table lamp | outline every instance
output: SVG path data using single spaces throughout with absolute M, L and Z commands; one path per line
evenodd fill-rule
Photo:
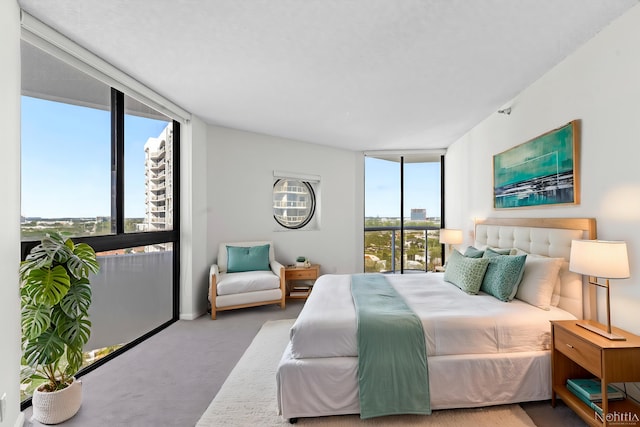
M 449 253 L 451 253 L 452 245 L 461 244 L 463 241 L 463 237 L 462 230 L 456 229 L 448 229 L 445 228 L 441 229 L 440 228 L 439 241 L 442 244 L 449 244 Z
M 610 292 L 609 279 L 621 279 L 630 277 L 626 242 L 620 241 L 580 240 L 573 240 L 571 245 L 569 270 L 587 276 L 589 284 L 606 288 L 606 305 L 607 327 L 606 331 L 591 325 L 578 322 L 578 325 L 611 340 L 625 340 L 625 338 L 612 333 L 610 317 Z M 599 283 L 598 278 L 605 279 L 605 284 Z

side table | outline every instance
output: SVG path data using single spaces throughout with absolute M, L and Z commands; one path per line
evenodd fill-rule
M 312 291 L 313 284 L 320 274 L 320 264 L 314 264 L 308 267 L 285 267 L 285 279 L 287 291 L 287 298 L 292 299 L 306 299 Z M 302 283 L 301 281 L 306 281 Z

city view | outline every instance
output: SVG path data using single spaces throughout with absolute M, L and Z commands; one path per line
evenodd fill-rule
M 111 217 L 111 191 L 110 152 L 104 148 L 110 146 L 110 138 L 104 138 L 104 111 L 22 96 L 23 122 L 28 123 L 23 129 L 21 237 L 23 241 L 38 241 L 48 232 L 57 231 L 68 237 L 98 236 L 116 233 Z M 125 174 L 125 210 L 124 231 L 128 233 L 173 229 L 173 127 L 170 121 L 127 115 Z M 129 248 L 113 252 L 121 253 L 164 250 L 163 244 L 141 248 Z M 93 126 L 94 131 L 81 136 L 76 131 L 78 118 Z M 56 149 L 57 145 L 64 150 L 63 157 Z
M 365 213 L 364 260 L 365 272 L 380 272 L 393 273 L 419 271 L 431 271 L 442 264 L 441 246 L 439 242 L 441 203 L 440 164 L 439 157 L 420 154 L 402 156 L 384 155 L 380 157 L 365 157 Z M 401 225 L 404 233 L 404 243 L 401 235 Z
M 440 218 L 427 218 L 420 220 L 408 218 L 404 218 L 404 255 L 401 263 L 401 253 L 400 218 L 376 218 L 366 217 L 365 222 L 365 272 L 400 272 L 401 268 L 405 271 L 433 271 L 436 266 L 442 265 L 441 245 L 439 241 Z

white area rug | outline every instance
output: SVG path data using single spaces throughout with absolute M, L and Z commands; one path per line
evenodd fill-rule
M 195 427 L 244 426 L 291 426 L 288 421 L 277 414 L 276 390 L 276 372 L 279 361 L 289 340 L 289 330 L 294 320 L 293 319 L 270 321 L 265 323 L 237 364 Z M 463 426 L 486 427 L 502 426 L 515 427 L 536 427 L 533 422 L 518 404 L 483 408 L 434 411 L 430 416 L 405 415 L 362 420 L 356 415 L 309 418 L 301 418 L 296 425 L 318 425 L 336 427 L 361 426 L 446 426 L 457 427 Z

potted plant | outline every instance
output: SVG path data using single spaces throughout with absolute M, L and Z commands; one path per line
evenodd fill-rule
M 30 385 L 34 389 L 32 401 L 34 419 L 46 424 L 59 423 L 75 415 L 81 405 L 81 384 L 74 376 L 83 364 L 83 347 L 89 341 L 91 324 L 88 314 L 92 295 L 88 274 L 100 271 L 94 250 L 87 243 L 74 244 L 71 239 L 66 239 L 58 233 L 50 233 L 43 238 L 40 244 L 33 248 L 20 266 L 21 292 L 21 313 L 23 365 L 22 382 Z M 71 402 L 65 403 L 66 398 Z

